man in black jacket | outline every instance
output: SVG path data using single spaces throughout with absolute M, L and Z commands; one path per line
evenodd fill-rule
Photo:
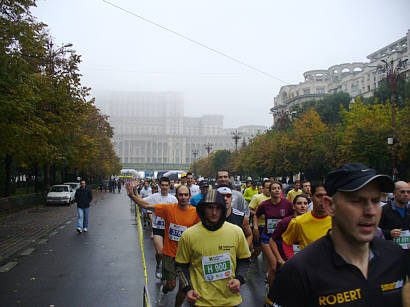
M 77 204 L 78 219 L 77 222 L 77 229 L 78 233 L 82 233 L 82 231 L 87 232 L 88 230 L 88 215 L 90 203 L 92 200 L 92 194 L 91 190 L 87 187 L 85 181 L 83 180 L 79 183 L 81 184 L 80 188 L 77 189 L 75 195 L 75 201 Z

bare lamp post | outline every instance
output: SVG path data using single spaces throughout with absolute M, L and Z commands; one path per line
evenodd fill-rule
M 194 174 L 195 178 L 197 178 L 196 169 L 196 158 L 199 153 L 199 150 L 198 149 L 194 149 L 193 151 L 192 149 L 192 153 L 194 157 Z
M 208 142 L 208 143 L 204 145 L 205 149 L 206 149 L 208 154 L 207 161 L 208 167 L 208 171 L 211 171 L 209 170 L 210 164 L 209 155 L 211 150 L 212 150 L 213 145 Z M 210 176 L 210 173 L 209 174 Z
M 234 140 L 235 144 L 235 150 L 237 153 L 238 147 L 238 141 L 240 138 L 240 132 L 239 132 L 236 130 L 230 134 L 232 134 L 232 139 Z
M 396 162 L 397 159 L 396 154 L 396 147 L 395 143 L 397 143 L 396 128 L 396 112 L 397 108 L 396 97 L 396 87 L 398 82 L 401 77 L 400 72 L 406 68 L 408 59 L 399 59 L 398 63 L 394 66 L 394 60 L 389 61 L 381 60 L 383 64 L 379 64 L 376 68 L 376 72 L 386 74 L 386 81 L 389 88 L 391 92 L 391 107 L 392 117 L 391 122 L 392 134 L 392 138 L 388 138 L 388 144 L 392 146 L 392 173 L 393 181 L 398 172 Z

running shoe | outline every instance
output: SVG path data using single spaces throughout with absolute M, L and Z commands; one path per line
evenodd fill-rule
M 78 227 L 77 229 L 76 229 L 78 233 L 82 233 L 82 229 Z
M 162 278 L 162 274 L 161 265 L 157 265 L 156 267 L 155 276 L 157 279 L 161 279 Z
M 84 228 L 83 231 L 86 232 L 89 230 L 86 228 Z

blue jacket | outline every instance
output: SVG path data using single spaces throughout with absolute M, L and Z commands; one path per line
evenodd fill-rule
M 204 194 L 200 193 L 196 195 L 192 197 L 191 196 L 190 203 L 191 205 L 196 207 L 200 201 L 203 195 Z

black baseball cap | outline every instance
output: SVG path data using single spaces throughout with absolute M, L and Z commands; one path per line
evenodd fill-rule
M 345 164 L 336 169 L 329 172 L 326 178 L 325 183 L 325 187 L 328 195 L 332 196 L 338 191 L 347 192 L 351 192 L 356 191 L 360 189 L 370 182 L 376 180 L 379 185 L 381 192 L 389 193 L 394 191 L 394 183 L 391 177 L 385 175 L 377 174 L 375 170 L 367 167 L 360 163 L 351 163 L 349 164 Z
M 199 184 L 200 187 L 209 187 L 209 182 L 205 180 L 202 180 Z

